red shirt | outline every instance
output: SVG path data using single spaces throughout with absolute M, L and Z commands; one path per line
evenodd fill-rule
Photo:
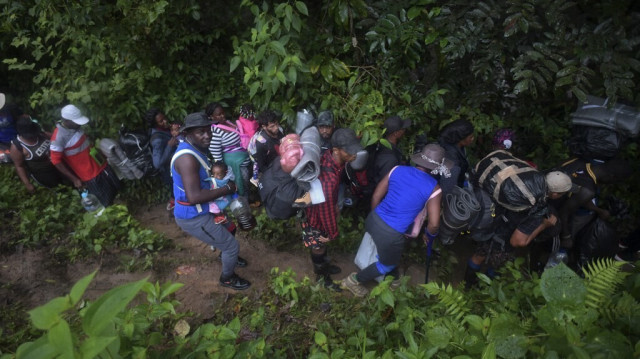
M 311 227 L 319 230 L 331 240 L 335 239 L 339 234 L 337 221 L 338 211 L 337 206 L 339 183 L 345 166 L 336 163 L 332 155 L 332 151 L 325 151 L 321 158 L 321 171 L 318 179 L 320 180 L 326 201 L 323 203 L 310 206 L 306 210 L 307 221 Z
M 90 154 L 91 144 L 82 130 L 70 130 L 58 124 L 52 135 L 50 149 L 51 162 L 55 165 L 64 162 L 75 174 L 81 181 L 86 182 L 96 177 L 106 166 L 106 161 L 103 165 L 98 164 Z

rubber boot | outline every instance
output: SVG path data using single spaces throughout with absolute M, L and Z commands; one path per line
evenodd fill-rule
M 339 292 L 343 291 L 342 290 L 339 285 L 335 283 L 331 277 L 330 269 L 331 265 L 327 262 L 319 263 L 320 264 L 313 263 L 314 271 L 317 274 L 316 281 L 322 281 L 325 288 Z
M 314 255 L 312 251 L 311 255 L 311 259 L 314 266 L 314 273 L 319 274 L 324 274 L 326 272 L 331 275 L 339 274 L 341 272 L 341 268 L 335 265 L 331 264 L 329 259 L 326 254 L 326 249 L 323 254 L 319 255 Z M 326 267 L 322 267 L 323 273 L 319 273 L 320 268 L 319 265 L 326 265 Z
M 474 263 L 470 260 L 468 260 L 467 265 L 467 267 L 464 276 L 465 285 L 465 289 L 469 289 L 477 285 L 478 281 L 478 278 L 476 274 L 480 270 L 480 266 Z

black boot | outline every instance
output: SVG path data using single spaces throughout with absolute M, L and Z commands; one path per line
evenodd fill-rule
M 328 274 L 333 275 L 341 273 L 341 268 L 337 266 L 332 264 L 326 254 L 326 249 L 324 254 L 316 255 L 312 251 L 311 255 L 311 259 L 314 266 L 314 273 L 319 274 L 324 274 L 319 272 L 320 265 L 327 267 L 322 267 L 324 272 L 326 270 Z
M 465 289 L 469 289 L 478 284 L 478 278 L 476 274 L 479 270 L 480 268 L 475 269 L 471 267 L 468 263 L 464 276 L 465 285 Z
M 331 277 L 330 269 L 331 265 L 327 262 L 319 264 L 314 263 L 314 273 L 317 274 L 316 281 L 322 281 L 325 288 L 339 292 L 343 291 L 342 290 L 339 285 L 335 283 Z

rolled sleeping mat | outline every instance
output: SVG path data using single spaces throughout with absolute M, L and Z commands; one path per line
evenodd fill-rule
M 317 128 L 315 127 L 308 127 L 300 136 L 300 143 L 302 144 L 303 154 L 299 162 L 290 173 L 292 177 L 301 182 L 311 182 L 318 178 L 321 169 L 320 162 L 320 150 L 321 138 Z
M 303 110 L 296 112 L 296 126 L 295 130 L 296 134 L 301 135 L 303 131 L 311 126 L 315 123 L 315 116 L 313 112 L 304 108 Z
M 119 143 L 112 139 L 108 138 L 102 138 L 99 143 L 99 149 L 107 159 L 112 168 L 124 178 L 130 180 L 143 178 L 144 173 L 131 163 L 125 153 L 120 146 Z
M 461 188 L 456 186 L 451 192 L 446 194 L 442 214 L 442 224 L 439 235 L 443 244 L 451 244 L 462 231 L 467 230 L 480 211 L 480 205 L 471 190 Z

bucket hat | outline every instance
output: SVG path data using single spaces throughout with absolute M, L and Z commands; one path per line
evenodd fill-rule
M 212 121 L 208 118 L 204 112 L 199 112 L 193 113 L 187 115 L 184 120 L 184 125 L 180 128 L 180 132 L 183 132 L 189 129 L 193 128 L 204 127 L 208 127 L 212 125 Z
M 411 156 L 411 160 L 417 165 L 424 168 L 429 169 L 431 174 L 445 176 L 443 177 L 448 178 L 452 175 L 450 171 L 453 166 L 453 162 L 445 157 L 445 151 L 439 144 L 428 144 L 418 153 Z

